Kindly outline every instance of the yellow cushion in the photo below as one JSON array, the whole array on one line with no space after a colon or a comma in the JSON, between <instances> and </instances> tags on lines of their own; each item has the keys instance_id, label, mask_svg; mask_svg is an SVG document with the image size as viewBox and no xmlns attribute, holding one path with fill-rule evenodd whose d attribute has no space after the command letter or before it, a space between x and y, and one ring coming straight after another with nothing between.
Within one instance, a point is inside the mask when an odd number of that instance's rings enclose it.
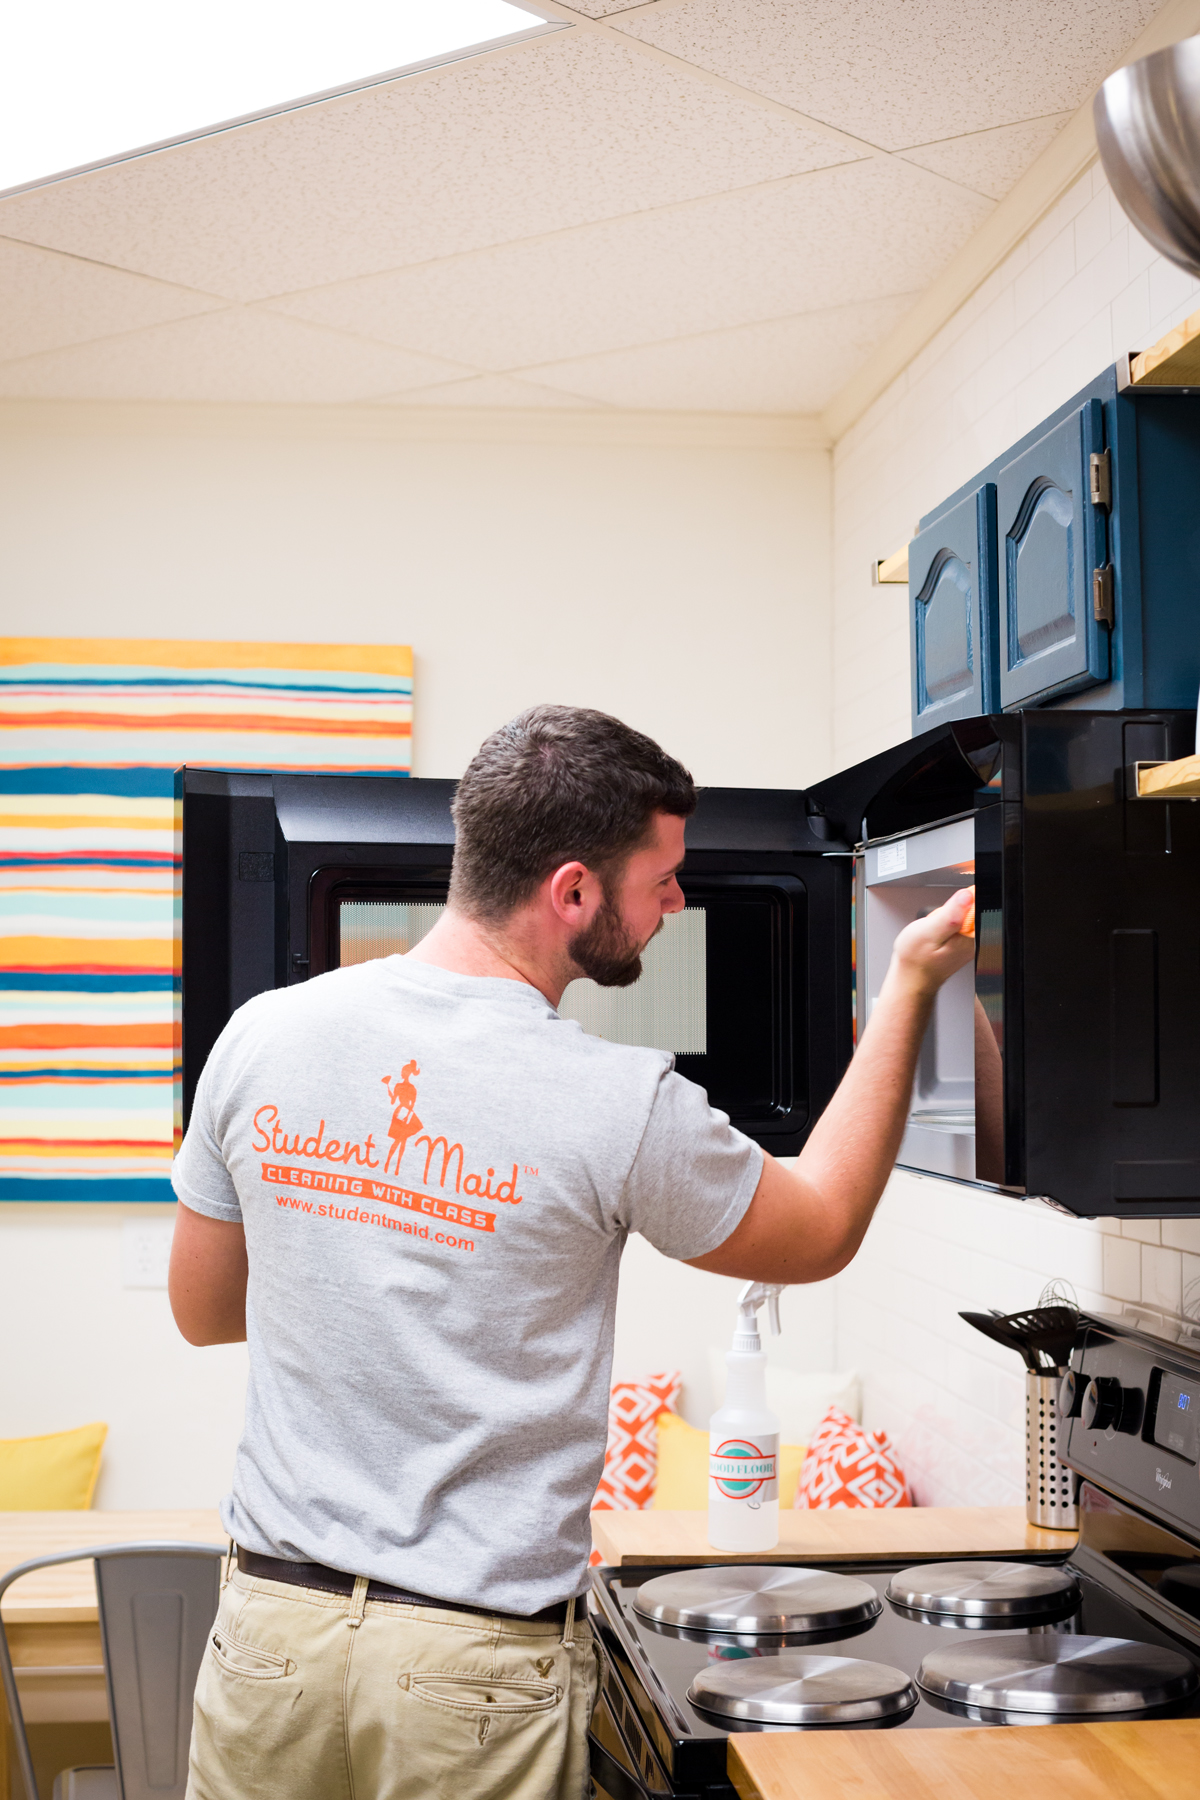
<instances>
[{"instance_id":1,"label":"yellow cushion","mask_svg":"<svg viewBox=\"0 0 1200 1800\"><path fill-rule=\"evenodd\" d=\"M709 1437L707 1432L693 1427L674 1412L664 1412L658 1419L657 1479L652 1506L669 1510L699 1510L708 1508L708 1486ZM792 1509L806 1446L782 1444L779 1453L779 1501L781 1508Z\"/></svg>"},{"instance_id":2,"label":"yellow cushion","mask_svg":"<svg viewBox=\"0 0 1200 1800\"><path fill-rule=\"evenodd\" d=\"M0 1510L74 1510L90 1508L99 1470L101 1454L108 1428L105 1423L93 1423L71 1430L37 1437L0 1440Z\"/></svg>"}]
</instances>

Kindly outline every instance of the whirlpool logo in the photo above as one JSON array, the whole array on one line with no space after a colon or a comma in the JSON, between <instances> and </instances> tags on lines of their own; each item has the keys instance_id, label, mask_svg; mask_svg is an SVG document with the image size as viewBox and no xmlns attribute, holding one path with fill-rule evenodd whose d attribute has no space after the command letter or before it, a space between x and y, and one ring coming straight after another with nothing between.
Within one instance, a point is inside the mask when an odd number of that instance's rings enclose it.
<instances>
[{"instance_id":1,"label":"whirlpool logo","mask_svg":"<svg viewBox=\"0 0 1200 1800\"><path fill-rule=\"evenodd\" d=\"M1172 1486L1172 1480L1171 1476L1160 1468L1156 1467L1155 1474L1156 1485L1160 1491L1166 1490L1170 1490Z\"/></svg>"}]
</instances>

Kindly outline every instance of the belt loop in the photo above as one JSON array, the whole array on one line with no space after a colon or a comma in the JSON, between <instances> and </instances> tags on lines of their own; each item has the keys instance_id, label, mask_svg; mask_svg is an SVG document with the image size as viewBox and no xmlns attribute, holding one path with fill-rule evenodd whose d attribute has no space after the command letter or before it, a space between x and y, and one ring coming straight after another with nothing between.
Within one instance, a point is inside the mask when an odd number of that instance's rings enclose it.
<instances>
[{"instance_id":1,"label":"belt loop","mask_svg":"<svg viewBox=\"0 0 1200 1800\"><path fill-rule=\"evenodd\" d=\"M231 1538L226 1556L223 1577L220 1583L220 1588L222 1592L229 1584L231 1577L236 1547L233 1539Z\"/></svg>"},{"instance_id":2,"label":"belt loop","mask_svg":"<svg viewBox=\"0 0 1200 1800\"><path fill-rule=\"evenodd\" d=\"M368 1577L358 1576L355 1580L353 1594L349 1611L346 1618L346 1625L353 1630L362 1624L369 1583Z\"/></svg>"},{"instance_id":3,"label":"belt loop","mask_svg":"<svg viewBox=\"0 0 1200 1800\"><path fill-rule=\"evenodd\" d=\"M567 1600L566 1604L562 1648L569 1649L573 1647L576 1600L574 1595Z\"/></svg>"}]
</instances>

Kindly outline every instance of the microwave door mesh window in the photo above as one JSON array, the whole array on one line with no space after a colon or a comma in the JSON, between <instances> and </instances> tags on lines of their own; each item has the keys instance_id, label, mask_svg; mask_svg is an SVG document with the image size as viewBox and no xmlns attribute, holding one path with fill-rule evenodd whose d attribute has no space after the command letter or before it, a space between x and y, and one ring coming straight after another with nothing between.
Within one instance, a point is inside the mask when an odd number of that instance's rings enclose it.
<instances>
[{"instance_id":1,"label":"microwave door mesh window","mask_svg":"<svg viewBox=\"0 0 1200 1800\"><path fill-rule=\"evenodd\" d=\"M339 911L340 966L346 967L397 954L405 954L424 938L445 910L442 903L417 903L382 901L342 901Z\"/></svg>"},{"instance_id":2,"label":"microwave door mesh window","mask_svg":"<svg viewBox=\"0 0 1200 1800\"><path fill-rule=\"evenodd\" d=\"M561 1016L576 1020L589 1034L620 1043L664 1050L681 1056L707 1054L706 914L704 907L689 907L682 913L666 916L661 930L643 952L643 975L629 989L602 988L587 978L574 981L565 992L559 1009ZM423 939L445 910L441 902L343 901L339 907L340 966L345 967L396 954L404 955Z\"/></svg>"},{"instance_id":3,"label":"microwave door mesh window","mask_svg":"<svg viewBox=\"0 0 1200 1800\"><path fill-rule=\"evenodd\" d=\"M643 952L643 973L636 983L625 989L603 988L586 978L569 985L558 1008L561 1016L577 1021L587 1033L614 1042L657 1049L680 1055L707 1055L707 955L706 908L688 906L683 912L665 916L661 930Z\"/></svg>"}]
</instances>

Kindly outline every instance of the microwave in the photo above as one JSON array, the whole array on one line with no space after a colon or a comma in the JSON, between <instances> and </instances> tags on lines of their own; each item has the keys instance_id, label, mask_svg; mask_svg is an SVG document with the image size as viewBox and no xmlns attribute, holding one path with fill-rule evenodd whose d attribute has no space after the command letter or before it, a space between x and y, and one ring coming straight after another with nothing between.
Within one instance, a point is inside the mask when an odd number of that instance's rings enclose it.
<instances>
[{"instance_id":1,"label":"microwave","mask_svg":"<svg viewBox=\"0 0 1200 1800\"><path fill-rule=\"evenodd\" d=\"M686 829L686 857L679 876L687 908L668 919L645 953L642 978L627 989L603 989L584 979L568 986L559 1011L596 1035L673 1052L679 1072L700 1084L737 1127L778 1156L795 1155L837 1085L852 1050L852 856L798 790L704 789ZM446 901L454 841L452 781L404 777L245 772L186 767L176 773L177 855L181 887L177 912L176 1133L185 1129L200 1072L221 1029L237 1006L264 990L301 983L343 966L411 949L438 918Z\"/></svg>"},{"instance_id":2,"label":"microwave","mask_svg":"<svg viewBox=\"0 0 1200 1800\"><path fill-rule=\"evenodd\" d=\"M898 1165L919 1173L1048 1201L1079 1216L1200 1216L1200 805L1138 798L1137 764L1182 758L1195 748L1196 714L1182 711L1095 713L1063 709L978 717L944 725L821 783L809 795L831 828L854 845L855 1031L870 1019L898 932L966 884L976 887L976 957L941 988L921 1049Z\"/></svg>"},{"instance_id":3,"label":"microwave","mask_svg":"<svg viewBox=\"0 0 1200 1800\"><path fill-rule=\"evenodd\" d=\"M920 1052L899 1166L970 1186L1045 1200L1076 1216L1200 1216L1200 802L1138 798L1136 766L1191 754L1197 718L1187 711L1095 712L1043 709L947 722L806 790L705 789L687 826L681 882L687 905L648 946L642 978L627 990L572 983L559 1010L599 1036L666 1049L738 1127L777 1156L796 1155L839 1081L877 998L899 930L965 884L976 886L975 958L941 989ZM452 782L398 777L247 773L185 767L176 777L179 868L176 1131L184 1128L203 1061L233 1010L256 993L414 946L445 906L453 847Z\"/></svg>"}]
</instances>

